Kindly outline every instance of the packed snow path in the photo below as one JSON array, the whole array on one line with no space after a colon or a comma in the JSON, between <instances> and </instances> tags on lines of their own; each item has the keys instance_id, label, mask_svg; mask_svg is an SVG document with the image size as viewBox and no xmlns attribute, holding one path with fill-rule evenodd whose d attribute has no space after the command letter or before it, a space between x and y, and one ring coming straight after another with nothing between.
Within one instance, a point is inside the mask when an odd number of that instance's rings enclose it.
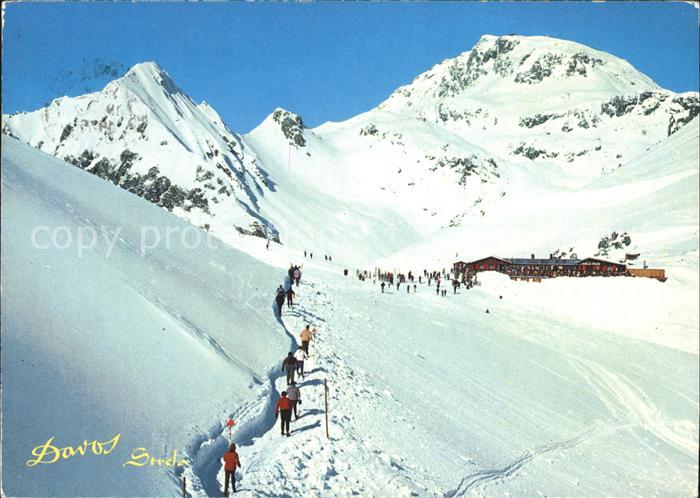
<instances>
[{"instance_id":1,"label":"packed snow path","mask_svg":"<svg viewBox=\"0 0 700 498\"><path fill-rule=\"evenodd\" d=\"M274 417L273 411L280 392L286 389L286 377L280 368L272 368L269 386L265 388L258 402L231 415L238 423L233 439L241 455L245 454L237 488L243 496L287 496L312 495L317 496L384 495L387 483L395 483L406 489L413 489L408 476L401 475L402 467L377 448L362 440L361 432L356 429L349 416L334 412L333 406L341 396L374 406L373 400L384 395L366 382L365 373L348 367L327 345L324 336L333 333L333 329L323 317L314 314L314 308L333 309L335 305L318 289L322 286L303 279L300 290L295 286L298 301L291 309L284 304L281 326L291 337L291 351L297 348L296 336L307 323L319 330L310 347L310 357L305 363L305 376L296 379L302 395L298 420L292 419L292 438L280 436L279 420ZM208 437L198 439L191 449L195 462L192 470L184 473L189 478L191 495L219 496L223 487L221 456L228 446L227 430L222 423L215 426ZM330 438L325 436L324 381L330 377L335 385L329 389L329 409ZM354 470L348 475L351 460ZM286 353L280 352L280 364ZM418 489L422 495L428 489Z\"/></svg>"},{"instance_id":2,"label":"packed snow path","mask_svg":"<svg viewBox=\"0 0 700 498\"><path fill-rule=\"evenodd\" d=\"M389 288L382 296L378 285L332 274L306 271L293 310L284 307L283 326L296 338L306 323L319 329L300 385L303 402L299 419L292 422L292 437L282 437L273 413L274 403L287 384L278 364L271 373L273 381L257 404L234 415L241 424L234 434L244 466L238 474L241 496L431 496L504 495L687 494L695 488L698 402L697 356L541 316L536 310L522 310L508 295L504 301L479 288L438 297L431 286L419 285L417 294ZM220 460L226 444L224 427L217 427L197 473L205 469L204 494L215 495L224 486ZM323 380L329 383L330 440L324 434ZM279 352L280 364L287 351Z\"/></svg>"}]
</instances>

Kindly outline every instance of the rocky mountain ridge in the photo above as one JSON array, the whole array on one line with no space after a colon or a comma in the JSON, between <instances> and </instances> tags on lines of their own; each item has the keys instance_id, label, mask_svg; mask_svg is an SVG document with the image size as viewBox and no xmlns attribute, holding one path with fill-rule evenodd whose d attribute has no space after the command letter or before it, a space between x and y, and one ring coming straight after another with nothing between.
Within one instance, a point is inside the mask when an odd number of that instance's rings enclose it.
<instances>
[{"instance_id":1,"label":"rocky mountain ridge","mask_svg":"<svg viewBox=\"0 0 700 498\"><path fill-rule=\"evenodd\" d=\"M47 107L34 112L3 116L3 132L62 159L171 211L206 229L215 228L215 232L236 230L268 235L277 240L277 229L260 214L259 199L274 190L274 185L238 136L229 130L214 109L204 102L198 105L178 87L168 74L155 63L142 63L133 67L122 77L108 84L102 91L73 98L63 97L55 100Z\"/></svg>"}]
</instances>

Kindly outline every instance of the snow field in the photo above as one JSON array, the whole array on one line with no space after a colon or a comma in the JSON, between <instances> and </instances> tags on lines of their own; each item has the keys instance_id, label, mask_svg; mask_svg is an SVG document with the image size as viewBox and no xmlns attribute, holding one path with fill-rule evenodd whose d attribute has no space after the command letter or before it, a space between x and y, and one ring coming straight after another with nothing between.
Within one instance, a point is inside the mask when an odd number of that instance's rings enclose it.
<instances>
[{"instance_id":1,"label":"snow field","mask_svg":"<svg viewBox=\"0 0 700 498\"><path fill-rule=\"evenodd\" d=\"M555 318L536 308L523 307L514 299L499 299L494 294L504 290L487 277L480 287L445 297L436 297L433 286L419 285L416 295L388 288L383 296L378 286L333 274L308 270L303 280L297 308L283 317L289 329L298 331L307 323L319 327L318 342L312 344L311 374L302 383L302 418L293 423L292 438L281 438L276 425L241 452L244 463L241 485L248 495L375 496L463 496L640 494L683 495L694 489L698 441L697 356L603 331L590 324L575 322L571 316ZM328 378L330 389L331 440L326 442L323 435L322 378ZM282 391L284 382L278 379L277 390Z\"/></svg>"}]
</instances>

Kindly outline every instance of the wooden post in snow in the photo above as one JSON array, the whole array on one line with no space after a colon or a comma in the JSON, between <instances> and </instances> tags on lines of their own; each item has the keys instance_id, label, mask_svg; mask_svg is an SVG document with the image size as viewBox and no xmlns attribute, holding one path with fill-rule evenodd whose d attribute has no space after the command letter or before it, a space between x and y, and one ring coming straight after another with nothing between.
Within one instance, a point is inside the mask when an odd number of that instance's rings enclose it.
<instances>
[{"instance_id":1,"label":"wooden post in snow","mask_svg":"<svg viewBox=\"0 0 700 498\"><path fill-rule=\"evenodd\" d=\"M328 440L329 436L329 432L328 413L328 389L327 382L324 378L324 394L325 416L325 427L326 437Z\"/></svg>"}]
</instances>

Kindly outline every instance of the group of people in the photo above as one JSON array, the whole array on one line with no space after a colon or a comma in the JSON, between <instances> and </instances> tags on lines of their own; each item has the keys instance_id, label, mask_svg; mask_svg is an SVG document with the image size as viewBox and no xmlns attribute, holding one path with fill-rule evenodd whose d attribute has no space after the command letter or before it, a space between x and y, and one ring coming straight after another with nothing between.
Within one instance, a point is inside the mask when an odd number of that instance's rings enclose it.
<instances>
[{"instance_id":1,"label":"group of people","mask_svg":"<svg viewBox=\"0 0 700 498\"><path fill-rule=\"evenodd\" d=\"M306 258L313 259L313 253L306 250L304 250L304 257ZM332 257L329 255L324 255L324 260L327 261L332 261Z\"/></svg>"},{"instance_id":2,"label":"group of people","mask_svg":"<svg viewBox=\"0 0 700 498\"><path fill-rule=\"evenodd\" d=\"M282 369L286 374L287 390L282 392L275 409L275 417L280 419L282 436L290 436L290 426L292 414L294 415L295 420L299 418L297 405L301 404L301 394L295 380L295 374L304 377L304 363L309 357L309 343L314 340L316 329L311 329L309 323L300 333L301 344L295 352L289 352L282 363Z\"/></svg>"},{"instance_id":3,"label":"group of people","mask_svg":"<svg viewBox=\"0 0 700 498\"><path fill-rule=\"evenodd\" d=\"M290 267L288 270L288 274L290 286L294 283L298 286L300 281L301 275L300 265L295 265L290 263Z\"/></svg>"},{"instance_id":4,"label":"group of people","mask_svg":"<svg viewBox=\"0 0 700 498\"><path fill-rule=\"evenodd\" d=\"M444 268L440 270L433 271L423 270L422 275L416 275L411 271L404 273L398 273L390 271L384 271L380 268L376 268L372 271L364 270L356 270L356 276L361 282L371 278L375 285L378 279L382 294L384 292L387 285L394 286L395 282L397 292L401 289L401 284L406 283L406 292L410 294L412 289L413 293L417 292L416 280L420 285L425 281L430 287L435 282L436 295L445 297L447 294L447 290L442 284L446 281L452 285L454 295L464 285L467 290L477 284L476 279L476 275L463 272L455 273L454 270L448 271Z\"/></svg>"},{"instance_id":5,"label":"group of people","mask_svg":"<svg viewBox=\"0 0 700 498\"><path fill-rule=\"evenodd\" d=\"M287 305L289 308L293 308L294 300L296 294L293 289L293 285L299 286L301 277L301 269L299 265L290 264L290 267L288 271L288 276L289 284L285 290L285 285L279 285L276 291L276 295L277 313L278 317L281 317L282 309L286 300Z\"/></svg>"},{"instance_id":6,"label":"group of people","mask_svg":"<svg viewBox=\"0 0 700 498\"><path fill-rule=\"evenodd\" d=\"M278 317L281 317L282 309L286 299L288 307L291 308L293 307L293 301L296 294L293 290L291 284L286 291L281 284L276 291L276 295L277 313Z\"/></svg>"},{"instance_id":7,"label":"group of people","mask_svg":"<svg viewBox=\"0 0 700 498\"><path fill-rule=\"evenodd\" d=\"M281 435L289 437L291 433L290 426L293 414L295 420L299 419L299 411L298 407L302 402L300 389L295 380L295 374L304 377L304 363L309 357L309 345L315 339L316 329L307 324L300 332L300 339L301 343L296 352L289 352L282 364L282 370L286 372L286 378L287 386L286 390L282 391L274 410L275 418L280 418ZM236 493L235 468L241 468L240 459L234 443L230 443L228 449L223 456L225 478L224 483L224 495L228 496L230 482L232 486L232 491Z\"/></svg>"},{"instance_id":8,"label":"group of people","mask_svg":"<svg viewBox=\"0 0 700 498\"><path fill-rule=\"evenodd\" d=\"M300 332L301 343L296 352L289 352L287 357L283 360L282 369L287 375L287 384L289 385L293 381L296 375L304 376L304 361L308 358L309 344L313 339L316 329L311 330L309 324Z\"/></svg>"}]
</instances>

